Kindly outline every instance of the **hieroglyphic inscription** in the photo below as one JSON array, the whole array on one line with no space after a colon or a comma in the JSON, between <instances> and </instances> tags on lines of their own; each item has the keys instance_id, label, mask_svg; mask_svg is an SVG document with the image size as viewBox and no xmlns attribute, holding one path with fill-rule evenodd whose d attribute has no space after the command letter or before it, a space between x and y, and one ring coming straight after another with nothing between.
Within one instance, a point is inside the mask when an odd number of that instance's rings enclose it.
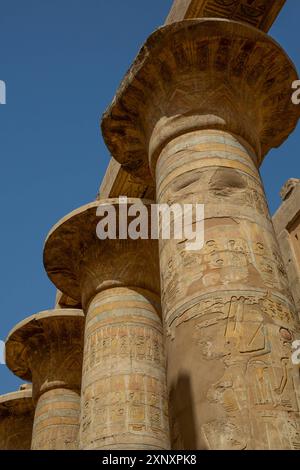
<instances>
[{"instance_id":1,"label":"hieroglyphic inscription","mask_svg":"<svg viewBox=\"0 0 300 470\"><path fill-rule=\"evenodd\" d=\"M81 425L81 445L84 449L127 448L127 445L138 448L163 448L168 446L168 415L165 376L165 356L161 320L148 299L134 290L122 288L102 292L91 303L87 317L83 373L83 383Z\"/></svg>"}]
</instances>

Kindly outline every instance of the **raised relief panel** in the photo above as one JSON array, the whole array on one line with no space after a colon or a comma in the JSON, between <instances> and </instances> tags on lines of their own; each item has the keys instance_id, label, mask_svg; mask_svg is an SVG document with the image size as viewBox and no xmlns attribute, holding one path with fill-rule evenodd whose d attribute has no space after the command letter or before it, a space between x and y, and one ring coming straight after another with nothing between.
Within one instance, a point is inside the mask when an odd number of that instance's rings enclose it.
<instances>
[{"instance_id":1,"label":"raised relief panel","mask_svg":"<svg viewBox=\"0 0 300 470\"><path fill-rule=\"evenodd\" d=\"M281 195L283 202L273 217L273 222L283 259L284 265L283 270L284 272L286 268L289 285L299 314L300 311L300 211L300 180L295 178L288 180L281 190Z\"/></svg>"}]
</instances>

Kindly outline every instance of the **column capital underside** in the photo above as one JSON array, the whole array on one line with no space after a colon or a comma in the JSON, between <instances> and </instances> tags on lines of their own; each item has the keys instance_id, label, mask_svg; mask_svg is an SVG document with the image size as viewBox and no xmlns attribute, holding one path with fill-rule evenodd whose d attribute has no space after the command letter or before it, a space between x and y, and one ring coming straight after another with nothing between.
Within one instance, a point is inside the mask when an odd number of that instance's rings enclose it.
<instances>
[{"instance_id":1,"label":"column capital underside","mask_svg":"<svg viewBox=\"0 0 300 470\"><path fill-rule=\"evenodd\" d=\"M109 288L118 287L131 287L145 290L157 297L160 291L158 260L158 241L149 239L142 240L120 239L111 239L101 240L97 237L96 228L102 217L96 215L99 206L113 206L116 210L116 224L118 228L118 215L119 199L106 199L96 201L79 208L68 215L56 224L50 232L46 240L44 250L44 266L49 277L58 289L74 299L82 302L84 309L95 294ZM132 204L142 204L149 207L153 201L132 198L128 198L127 203L129 208ZM132 219L128 216L128 223Z\"/></svg>"},{"instance_id":2,"label":"column capital underside","mask_svg":"<svg viewBox=\"0 0 300 470\"><path fill-rule=\"evenodd\" d=\"M85 319L82 310L70 309L60 309L41 312L22 321L9 333L5 346L7 366L13 373L24 380L33 382L33 398L35 402L44 391L58 388L69 388L79 391L81 384L81 377L84 325Z\"/></svg>"},{"instance_id":3,"label":"column capital underside","mask_svg":"<svg viewBox=\"0 0 300 470\"><path fill-rule=\"evenodd\" d=\"M286 54L276 42L264 33L248 25L228 20L212 19L187 20L160 28L149 37L123 81L111 105L103 115L102 130L105 142L114 158L128 171L146 181L151 180L149 169L149 158L153 174L155 163L162 147L176 136L190 131L213 128L225 130L243 138L252 146L261 161L271 148L279 146L295 128L300 115L300 109L291 102L291 85L298 77L294 66Z\"/></svg>"}]
</instances>

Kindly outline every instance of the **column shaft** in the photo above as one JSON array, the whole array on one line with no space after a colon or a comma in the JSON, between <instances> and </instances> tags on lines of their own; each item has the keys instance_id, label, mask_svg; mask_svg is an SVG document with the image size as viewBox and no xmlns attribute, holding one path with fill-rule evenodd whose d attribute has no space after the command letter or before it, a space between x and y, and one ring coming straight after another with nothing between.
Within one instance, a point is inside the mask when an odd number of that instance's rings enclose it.
<instances>
[{"instance_id":1,"label":"column shaft","mask_svg":"<svg viewBox=\"0 0 300 470\"><path fill-rule=\"evenodd\" d=\"M84 449L165 449L169 447L168 434L167 402L165 378L165 362L162 326L159 314L159 299L150 293L141 289L115 287L101 292L94 297L87 310L83 367L82 392L81 441L80 447Z\"/></svg>"}]
</instances>

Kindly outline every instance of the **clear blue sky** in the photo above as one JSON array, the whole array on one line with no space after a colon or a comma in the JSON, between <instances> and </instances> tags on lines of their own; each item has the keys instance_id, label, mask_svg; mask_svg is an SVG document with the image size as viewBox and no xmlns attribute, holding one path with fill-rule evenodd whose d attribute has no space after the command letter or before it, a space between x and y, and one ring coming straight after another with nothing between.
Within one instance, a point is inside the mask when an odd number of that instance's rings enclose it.
<instances>
[{"instance_id":1,"label":"clear blue sky","mask_svg":"<svg viewBox=\"0 0 300 470\"><path fill-rule=\"evenodd\" d=\"M0 80L5 80L7 87L7 104L0 107L0 147L1 164L0 181L1 215L0 247L1 251L0 339L4 339L11 328L25 317L53 306L55 291L43 270L42 252L45 236L53 224L70 211L94 199L110 158L99 131L100 116L111 100L120 81L147 36L163 23L173 0L0 0ZM290 177L300 177L299 148L300 131L299 127L284 145L269 154L262 168L262 174L271 210L275 211L280 202L278 194L283 183ZM286 50L300 71L300 37L299 32L300 0L288 0L271 33ZM0 365L0 394L14 390L20 382L4 365Z\"/></svg>"}]
</instances>

